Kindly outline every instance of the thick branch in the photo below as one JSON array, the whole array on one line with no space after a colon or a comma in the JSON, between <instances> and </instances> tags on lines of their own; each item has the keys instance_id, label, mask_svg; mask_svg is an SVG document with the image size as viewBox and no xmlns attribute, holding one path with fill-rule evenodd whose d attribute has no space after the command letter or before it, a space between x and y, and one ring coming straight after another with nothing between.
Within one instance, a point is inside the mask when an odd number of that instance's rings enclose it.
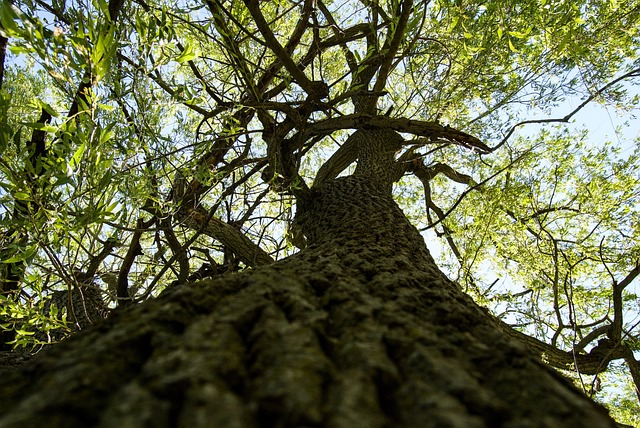
<instances>
[{"instance_id":1,"label":"thick branch","mask_svg":"<svg viewBox=\"0 0 640 428\"><path fill-rule=\"evenodd\" d=\"M605 350L595 348L588 354L582 354L564 351L560 350L553 346L514 329L503 322L499 321L500 325L507 334L516 339L525 345L545 362L553 367L565 370L576 371L583 374L594 375L605 371L610 361L626 357L625 350L621 347L606 348Z\"/></svg>"},{"instance_id":2,"label":"thick branch","mask_svg":"<svg viewBox=\"0 0 640 428\"><path fill-rule=\"evenodd\" d=\"M139 242L143 232L147 229L157 220L153 216L149 221L145 223L142 218L139 218L136 226L136 230L132 236L130 245L119 272L117 287L117 291L118 305L128 305L132 303L132 296L129 295L129 285L128 278L130 270L137 256L142 254L142 250Z\"/></svg>"},{"instance_id":3,"label":"thick branch","mask_svg":"<svg viewBox=\"0 0 640 428\"><path fill-rule=\"evenodd\" d=\"M317 186L322 183L334 179L345 169L352 163L356 161L358 152L357 141L352 134L347 139L345 143L337 150L333 154L320 168L314 180L314 186Z\"/></svg>"},{"instance_id":4,"label":"thick branch","mask_svg":"<svg viewBox=\"0 0 640 428\"><path fill-rule=\"evenodd\" d=\"M325 98L329 93L329 87L323 82L313 82L307 78L303 71L298 66L278 41L271 30L260 9L258 0L245 0L244 2L252 16L259 30L268 46L278 58L297 83L310 95L316 95L317 98ZM308 0L306 3L310 3Z\"/></svg>"},{"instance_id":5,"label":"thick branch","mask_svg":"<svg viewBox=\"0 0 640 428\"><path fill-rule=\"evenodd\" d=\"M167 220L162 221L162 228L170 248L174 256L178 261L179 266L178 281L185 282L190 274L190 269L189 260L186 252L178 240L172 227L171 222Z\"/></svg>"},{"instance_id":6,"label":"thick branch","mask_svg":"<svg viewBox=\"0 0 640 428\"><path fill-rule=\"evenodd\" d=\"M429 137L433 143L451 142L472 150L483 154L488 153L491 149L479 139L456 129L433 122L421 121L402 118L393 118L386 116L381 116L365 114L352 114L328 119L311 124L305 129L305 133L309 135L314 135L329 134L334 131L342 129L388 128L400 132L410 133L418 136Z\"/></svg>"},{"instance_id":7,"label":"thick branch","mask_svg":"<svg viewBox=\"0 0 640 428\"><path fill-rule=\"evenodd\" d=\"M36 184L35 181L43 172L45 167L44 163L47 155L46 141L46 132L42 129L34 129L32 135L30 142L27 148L29 155L29 161L31 165L31 170L27 169L27 175L29 178L30 184ZM45 110L43 110L37 123L41 125L48 125L51 119L51 115Z\"/></svg>"},{"instance_id":8,"label":"thick branch","mask_svg":"<svg viewBox=\"0 0 640 428\"><path fill-rule=\"evenodd\" d=\"M614 283L613 289L614 319L612 327L611 337L613 340L620 341L622 335L623 313L623 307L622 292L640 273L640 264L639 262L620 283Z\"/></svg>"},{"instance_id":9,"label":"thick branch","mask_svg":"<svg viewBox=\"0 0 640 428\"><path fill-rule=\"evenodd\" d=\"M255 267L272 263L274 260L263 250L238 229L214 217L209 218L209 215L204 208L199 207L190 211L184 218L185 225L196 230L204 226L203 234L204 233L219 241L232 252L243 262L248 266Z\"/></svg>"},{"instance_id":10,"label":"thick branch","mask_svg":"<svg viewBox=\"0 0 640 428\"><path fill-rule=\"evenodd\" d=\"M95 276L101 263L110 255L113 248L118 245L118 241L114 239L110 238L105 241L103 248L98 255L91 257L88 268L83 273L83 280L89 280Z\"/></svg>"},{"instance_id":11,"label":"thick branch","mask_svg":"<svg viewBox=\"0 0 640 428\"><path fill-rule=\"evenodd\" d=\"M640 401L640 363L636 359L634 355L632 350L627 348L625 355L625 361L631 374L635 387L635 391L638 398Z\"/></svg>"},{"instance_id":12,"label":"thick branch","mask_svg":"<svg viewBox=\"0 0 640 428\"><path fill-rule=\"evenodd\" d=\"M378 92L384 89L388 75L392 70L392 66L396 54L399 48L401 42L404 38L406 28L413 6L412 0L405 0L400 6L402 10L398 18L398 22L392 33L388 35L383 48L385 58L381 65L373 91Z\"/></svg>"},{"instance_id":13,"label":"thick branch","mask_svg":"<svg viewBox=\"0 0 640 428\"><path fill-rule=\"evenodd\" d=\"M285 52L289 58L301 41L302 37L308 26L308 21L312 11L311 2L309 1L305 1L304 7L301 15L293 31L290 35L284 49ZM264 91L280 69L284 64L278 56L277 60L273 61L265 71L263 75L259 80L257 88L260 92Z\"/></svg>"}]
</instances>

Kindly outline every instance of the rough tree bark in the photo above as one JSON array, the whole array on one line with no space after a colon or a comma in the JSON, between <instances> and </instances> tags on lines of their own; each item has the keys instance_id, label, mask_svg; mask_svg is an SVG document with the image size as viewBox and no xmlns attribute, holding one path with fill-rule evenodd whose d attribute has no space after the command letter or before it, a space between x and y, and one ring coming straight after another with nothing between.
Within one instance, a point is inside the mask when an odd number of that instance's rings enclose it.
<instances>
[{"instance_id":1,"label":"rough tree bark","mask_svg":"<svg viewBox=\"0 0 640 428\"><path fill-rule=\"evenodd\" d=\"M359 131L358 168L353 176L329 180L317 186L299 204L298 220L309 243L302 252L281 261L215 280L177 286L153 301L116 311L111 317L37 356L28 366L0 381L0 427L50 426L153 427L386 427L615 427L605 410L583 396L564 379L530 355L524 346L504 334L499 324L439 271L419 234L392 199L389 182L395 174L384 171L399 143L399 136L391 131Z\"/></svg>"}]
</instances>

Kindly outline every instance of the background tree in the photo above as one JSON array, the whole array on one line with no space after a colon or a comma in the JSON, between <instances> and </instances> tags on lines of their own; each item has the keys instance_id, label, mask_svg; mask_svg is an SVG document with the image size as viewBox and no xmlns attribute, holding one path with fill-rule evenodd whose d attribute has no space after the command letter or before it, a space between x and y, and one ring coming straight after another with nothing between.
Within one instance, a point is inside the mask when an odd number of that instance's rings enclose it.
<instances>
[{"instance_id":1,"label":"background tree","mask_svg":"<svg viewBox=\"0 0 640 428\"><path fill-rule=\"evenodd\" d=\"M310 298L285 279L282 294L249 287L255 299L267 292L290 319L290 327L260 301L231 298L235 326L254 343L250 366L263 376L221 363L236 380L227 407L250 419L235 398L255 380L256 392L283 389L289 368L308 380L291 391L315 391L335 375L310 376L304 359L321 360L308 330L292 328L301 317L321 337L341 338L321 345L337 368L348 368L370 351L367 376L354 369L330 397L346 404L335 418L371 418L371 425L396 416L408 420L410 390L439 402L442 420L468 425L473 419L454 419L459 402L476 418L516 418L465 377L432 382L436 390L420 390L418 381L436 367L454 370L431 354L418 364L402 360L408 340L432 344L423 333L435 327L443 356L450 345L478 347L462 360L451 357L462 374L470 358L493 353L481 345L494 333L473 331L474 341L438 330L452 324L464 329L478 316L459 308L444 316L453 303L436 293L397 295L357 287L386 271L400 289L430 280L413 271L421 269L438 278L412 231L392 236L368 209L348 213L340 227L315 216L333 202L320 197L340 174L366 178L377 186L357 195L392 192L405 213L422 232L435 232L445 246L441 264L466 293L514 328L504 330L527 345L531 355L576 376L586 393L614 401L620 419L633 424L638 398L601 388L620 367L638 395L638 300L632 284L639 271L637 141L593 142L586 134L548 125L569 122L586 104L598 102L626 111L638 102L627 90L638 76L638 6L605 2L311 2L96 2L3 2L0 24L18 61L3 71L2 102L2 305L3 341L24 347L57 340L62 333L85 328L110 308L134 305L176 286L165 298L120 315L40 361L78 362L64 358L64 350L104 335L103 344L131 344L112 369L135 374L145 360L150 373L171 372L172 365L149 358L149 353L172 355L157 344L163 334L196 363L198 339L213 336L211 347L230 347L229 362L241 354L233 332L203 322L189 331L189 315L209 313L226 294L242 296L242 278L270 277L287 268L317 288L333 290L325 300L359 302L359 306L306 311ZM327 410L308 405L319 397L301 394L298 402L284 393L265 395L253 397L265 419L292 405L291 422L327 423ZM366 314L380 302L397 299L399 304L379 311L402 325L423 325L422 333L384 336L393 356L374 352L388 324L348 321L340 313ZM355 254L371 244L362 217L367 213L366 227L381 230L385 249L350 259L358 272L337 269L348 256L335 260L317 248L330 240ZM122 389L131 402L168 393L176 384L152 387L144 382L131 384ZM310 248L279 264L229 279L225 274L262 266L298 253L308 239ZM529 361L508 346L488 361ZM273 355L259 340L272 340L301 358ZM221 399L204 387L179 396L188 403L197 396ZM108 420L118 420L127 410L103 403ZM206 286L177 285L219 275L227 279ZM116 324L127 340L112 342L105 326ZM377 409L371 402L372 390L393 392L375 399L394 408ZM539 134L518 134L525 124L547 123ZM353 287L343 290L326 284L330 276L352 282ZM568 97L584 102L553 118ZM326 333L325 316L350 334ZM336 193L336 213L353 202ZM402 216L385 202L384 208L395 225ZM536 380L536 368L513 385ZM393 267L395 253L402 254L404 268ZM43 412L70 406L48 403ZM426 311L441 297L448 304ZM169 406L169 415L188 413ZM411 374L418 384L402 383Z\"/></svg>"}]
</instances>

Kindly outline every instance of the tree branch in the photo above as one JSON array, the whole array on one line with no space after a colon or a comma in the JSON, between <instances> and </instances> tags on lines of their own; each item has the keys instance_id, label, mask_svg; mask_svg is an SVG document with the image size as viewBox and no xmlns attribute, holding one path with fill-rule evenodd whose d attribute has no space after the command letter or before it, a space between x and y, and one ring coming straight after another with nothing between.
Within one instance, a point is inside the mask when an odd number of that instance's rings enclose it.
<instances>
[{"instance_id":1,"label":"tree branch","mask_svg":"<svg viewBox=\"0 0 640 428\"><path fill-rule=\"evenodd\" d=\"M119 306L125 306L133 303L133 296L129 296L129 286L128 277L132 266L137 256L142 254L142 250L139 242L143 232L156 222L156 218L155 216L146 222L141 218L138 219L136 226L136 230L133 235L126 255L119 271L117 287L116 293Z\"/></svg>"},{"instance_id":2,"label":"tree branch","mask_svg":"<svg viewBox=\"0 0 640 428\"><path fill-rule=\"evenodd\" d=\"M507 324L499 320L497 321L505 333L522 343L545 362L553 367L564 370L573 371L589 375L594 375L605 371L610 361L613 360L624 358L626 353L623 347L614 347L603 352L604 351L594 348L589 354L582 354L575 352L569 352L560 350L555 347L540 340L518 331Z\"/></svg>"},{"instance_id":3,"label":"tree branch","mask_svg":"<svg viewBox=\"0 0 640 428\"><path fill-rule=\"evenodd\" d=\"M186 281L190 273L190 266L186 251L180 243L176 236L171 223L169 219L165 219L161 224L163 231L173 255L177 259L179 266L178 281L182 282Z\"/></svg>"},{"instance_id":4,"label":"tree branch","mask_svg":"<svg viewBox=\"0 0 640 428\"><path fill-rule=\"evenodd\" d=\"M224 246L229 248L237 257L248 266L255 267L272 263L274 260L267 253L254 243L244 234L236 228L214 217L209 218L209 213L201 206L191 210L185 216L183 221L186 226L195 229L203 228L203 233L208 235L221 242Z\"/></svg>"},{"instance_id":5,"label":"tree branch","mask_svg":"<svg viewBox=\"0 0 640 428\"><path fill-rule=\"evenodd\" d=\"M259 0L244 0L245 4L252 16L267 45L279 59L295 81L311 96L315 96L318 99L325 98L329 93L329 87L322 81L311 82L302 71L278 41L271 30L262 13L259 6ZM305 0L305 10L310 8L310 0Z\"/></svg>"},{"instance_id":6,"label":"tree branch","mask_svg":"<svg viewBox=\"0 0 640 428\"><path fill-rule=\"evenodd\" d=\"M231 37L232 33L222 15L223 7L217 0L207 0L206 3L213 17L213 21L217 31L222 35L224 46L230 56L231 61L236 64L238 70L241 78L245 83L246 94L253 100L260 100L261 96L256 89L251 73L236 41Z\"/></svg>"},{"instance_id":7,"label":"tree branch","mask_svg":"<svg viewBox=\"0 0 640 428\"><path fill-rule=\"evenodd\" d=\"M622 338L623 312L623 303L622 292L640 273L640 263L638 263L621 282L618 283L614 282L613 287L614 318L612 326L611 339L619 342Z\"/></svg>"},{"instance_id":8,"label":"tree branch","mask_svg":"<svg viewBox=\"0 0 640 428\"><path fill-rule=\"evenodd\" d=\"M431 142L436 143L451 142L482 154L490 153L491 149L479 139L463 132L450 127L441 125L436 122L431 122L414 120L403 118L393 118L386 116L382 116L356 113L327 119L308 125L303 132L308 135L314 135L329 134L334 131L344 129L379 128L388 128L399 132L410 133L418 136L429 137Z\"/></svg>"},{"instance_id":9,"label":"tree branch","mask_svg":"<svg viewBox=\"0 0 640 428\"><path fill-rule=\"evenodd\" d=\"M568 123L570 119L588 104L608 89L621 81L631 77L636 77L640 76L640 67L628 72L602 87L592 94L576 108L568 114L561 118L554 118L534 120L526 120L513 125L505 137L495 146L489 149L491 153L505 144L518 127L528 124L559 123Z\"/></svg>"},{"instance_id":10,"label":"tree branch","mask_svg":"<svg viewBox=\"0 0 640 428\"><path fill-rule=\"evenodd\" d=\"M289 58L299 44L308 26L309 17L312 11L312 2L308 1L305 1L302 13L297 22L293 31L288 38L288 40L284 48L285 53ZM265 90L276 74L284 64L278 56L277 59L270 64L265 71L262 77L258 81L257 90L261 92Z\"/></svg>"},{"instance_id":11,"label":"tree branch","mask_svg":"<svg viewBox=\"0 0 640 428\"><path fill-rule=\"evenodd\" d=\"M335 179L338 175L352 163L356 161L358 152L357 141L352 134L347 139L343 145L339 148L333 154L319 169L314 180L314 186L320 185L321 183Z\"/></svg>"},{"instance_id":12,"label":"tree branch","mask_svg":"<svg viewBox=\"0 0 640 428\"><path fill-rule=\"evenodd\" d=\"M8 43L8 39L4 36L0 36L0 90L2 90L3 83L4 79L5 62L6 52L6 48Z\"/></svg>"},{"instance_id":13,"label":"tree branch","mask_svg":"<svg viewBox=\"0 0 640 428\"><path fill-rule=\"evenodd\" d=\"M635 388L634 389L639 401L640 401L640 364L637 359L636 361L633 351L627 347L624 359L627 364L633 380Z\"/></svg>"},{"instance_id":14,"label":"tree branch","mask_svg":"<svg viewBox=\"0 0 640 428\"><path fill-rule=\"evenodd\" d=\"M407 24L409 18L413 7L413 0L406 0L401 3L401 12L398 18L398 22L394 28L393 33L388 35L383 48L385 57L380 67L373 91L378 92L382 91L386 85L386 82L388 75L392 70L392 64L401 42L404 37Z\"/></svg>"},{"instance_id":15,"label":"tree branch","mask_svg":"<svg viewBox=\"0 0 640 428\"><path fill-rule=\"evenodd\" d=\"M75 116L79 111L79 107L80 103L89 104L88 95L88 91L95 83L92 77L92 70L89 66L77 90L67 115L70 118ZM111 25L115 26L118 17L124 3L124 0L110 0L108 5L109 15L108 20Z\"/></svg>"}]
</instances>

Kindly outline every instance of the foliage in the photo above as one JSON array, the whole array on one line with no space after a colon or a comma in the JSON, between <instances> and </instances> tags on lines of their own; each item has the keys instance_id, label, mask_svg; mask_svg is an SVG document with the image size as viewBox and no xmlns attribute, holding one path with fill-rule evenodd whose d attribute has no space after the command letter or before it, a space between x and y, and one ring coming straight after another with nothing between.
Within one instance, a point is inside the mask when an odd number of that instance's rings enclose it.
<instances>
[{"instance_id":1,"label":"foliage","mask_svg":"<svg viewBox=\"0 0 640 428\"><path fill-rule=\"evenodd\" d=\"M62 319L41 310L52 292L81 286L98 288L111 307L144 301L177 281L191 281L251 267L292 254L301 243L293 220L297 195L305 191L333 154L347 153L345 139L365 115L380 117L414 143L398 156L403 173L394 195L416 226L440 237L442 267L482 304L506 322L558 349L588 354L605 337L632 352L640 351L637 286L633 287L640 261L640 180L639 145L621 134L617 141L593 141L586 131L567 128L566 123L588 103L596 103L632 117L637 111L638 46L640 7L610 0L497 2L448 1L220 1L53 1L27 0L1 4L1 31L10 41L1 96L0 216L2 251L2 323L14 344L37 344L32 327L47 331L58 326L71 330ZM621 421L639 410L626 374L611 378L614 369L603 377L626 385L622 397L603 399L617 405ZM465 144L451 135L455 127L485 142ZM46 136L46 151L37 151L38 131ZM567 113L568 99L586 102ZM18 272L20 286L12 288L10 278ZM340 174L350 163L347 155L345 164L330 173ZM639 364L627 354L626 364Z\"/></svg>"}]
</instances>

